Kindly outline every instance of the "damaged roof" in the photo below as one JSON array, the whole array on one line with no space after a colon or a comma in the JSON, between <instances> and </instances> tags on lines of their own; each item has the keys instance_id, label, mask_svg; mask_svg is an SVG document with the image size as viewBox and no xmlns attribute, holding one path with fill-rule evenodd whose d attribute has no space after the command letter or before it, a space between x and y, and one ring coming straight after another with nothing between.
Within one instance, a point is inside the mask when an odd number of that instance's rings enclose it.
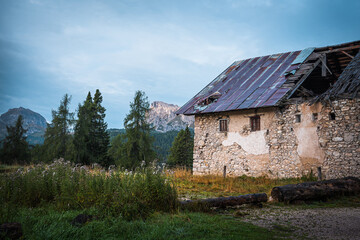
<instances>
[{"instance_id":1,"label":"damaged roof","mask_svg":"<svg viewBox=\"0 0 360 240\"><path fill-rule=\"evenodd\" d=\"M360 45L360 41L350 43L320 48L309 48L299 51L289 52L253 58L235 62L230 66L176 112L178 114L192 115L196 114L220 112L275 106L279 105L283 100L289 98L298 90L300 86L318 65L323 67L322 74L331 73L333 79L335 75L330 71L331 67L327 67L326 63L334 60L332 58L327 61L326 56L345 50L351 47L351 51L358 51ZM352 59L347 59L340 63L344 63L335 65L340 69L345 68Z\"/></svg>"},{"instance_id":2,"label":"damaged roof","mask_svg":"<svg viewBox=\"0 0 360 240\"><path fill-rule=\"evenodd\" d=\"M317 99L322 100L328 100L332 98L344 97L347 98L353 98L360 93L360 50L357 54L341 74L335 84L331 87Z\"/></svg>"}]
</instances>

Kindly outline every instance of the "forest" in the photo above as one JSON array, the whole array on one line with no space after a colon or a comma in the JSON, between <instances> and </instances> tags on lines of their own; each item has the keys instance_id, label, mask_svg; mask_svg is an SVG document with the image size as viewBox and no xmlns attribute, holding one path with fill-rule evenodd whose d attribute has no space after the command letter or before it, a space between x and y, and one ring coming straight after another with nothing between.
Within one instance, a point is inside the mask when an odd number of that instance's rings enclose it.
<instances>
[{"instance_id":1,"label":"forest","mask_svg":"<svg viewBox=\"0 0 360 240\"><path fill-rule=\"evenodd\" d=\"M116 165L120 167L133 168L137 166L143 161L147 163L155 160L159 163L169 163L173 166L191 166L192 158L192 145L188 143L193 142L193 129L187 129L179 131L157 132L146 122L146 114L149 109L149 103L144 92L137 91L130 106L131 110L124 120L125 129L108 129L105 120L106 110L102 105L103 97L98 89L92 97L90 91L83 103L78 105L76 113L70 112L71 96L65 94L57 110L52 110L52 121L48 125L44 137L44 144L30 145L25 137L26 129L23 128L21 115L14 126L7 126L8 135L1 143L1 163L9 164L49 163L54 159L63 158L72 162L87 165L96 163L105 167ZM184 161L175 159L185 155L189 156ZM188 135L184 136L185 130Z\"/></svg>"}]
</instances>

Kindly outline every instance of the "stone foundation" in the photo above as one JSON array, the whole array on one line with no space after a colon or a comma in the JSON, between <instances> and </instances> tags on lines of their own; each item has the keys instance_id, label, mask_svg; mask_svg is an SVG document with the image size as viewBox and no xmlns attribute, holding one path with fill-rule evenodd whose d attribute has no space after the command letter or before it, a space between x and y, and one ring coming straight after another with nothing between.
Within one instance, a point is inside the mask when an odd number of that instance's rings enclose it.
<instances>
[{"instance_id":1,"label":"stone foundation","mask_svg":"<svg viewBox=\"0 0 360 240\"><path fill-rule=\"evenodd\" d=\"M353 176L360 177L360 99L354 100L344 100L332 101L331 106L323 106L319 103L309 106L305 103L297 105L289 105L283 108L266 108L216 114L210 114L196 115L195 120L194 157L193 170L194 174L223 174L226 166L226 174L232 176L246 175L251 176L259 176L266 175L273 178L298 177L312 172L317 174L317 168L321 166L323 177L328 178L337 178L347 176ZM260 116L260 131L250 131L250 116ZM220 119L228 119L228 131L220 133L219 124ZM331 120L329 114L335 113L335 119Z\"/></svg>"}]
</instances>

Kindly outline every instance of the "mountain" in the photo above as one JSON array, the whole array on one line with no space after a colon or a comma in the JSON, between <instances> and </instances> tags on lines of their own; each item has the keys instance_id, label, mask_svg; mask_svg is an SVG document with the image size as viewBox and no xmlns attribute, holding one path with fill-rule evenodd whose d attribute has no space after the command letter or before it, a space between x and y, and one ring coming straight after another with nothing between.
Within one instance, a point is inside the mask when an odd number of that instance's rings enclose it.
<instances>
[{"instance_id":1,"label":"mountain","mask_svg":"<svg viewBox=\"0 0 360 240\"><path fill-rule=\"evenodd\" d=\"M194 116L176 115L175 113L179 108L179 106L159 101L155 101L151 103L150 110L147 116L147 120L154 128L154 130L161 132L166 132L174 130L178 131L187 127L194 128Z\"/></svg>"},{"instance_id":2,"label":"mountain","mask_svg":"<svg viewBox=\"0 0 360 240\"><path fill-rule=\"evenodd\" d=\"M17 108L10 109L5 113L0 116L0 139L4 139L7 134L6 126L14 126L19 115L22 115L23 119L23 128L27 129L26 136L28 136L28 141L32 144L41 143L41 139L45 131L47 126L46 119L38 113L32 111L32 110L21 107Z\"/></svg>"}]
</instances>

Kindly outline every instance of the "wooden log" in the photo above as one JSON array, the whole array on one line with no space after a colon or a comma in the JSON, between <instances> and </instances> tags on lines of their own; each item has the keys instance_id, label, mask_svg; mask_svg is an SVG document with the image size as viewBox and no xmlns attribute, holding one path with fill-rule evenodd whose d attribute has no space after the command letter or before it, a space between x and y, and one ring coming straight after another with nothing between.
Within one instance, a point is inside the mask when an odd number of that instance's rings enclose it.
<instances>
[{"instance_id":1,"label":"wooden log","mask_svg":"<svg viewBox=\"0 0 360 240\"><path fill-rule=\"evenodd\" d=\"M197 200L192 200L180 201L180 206L184 208L199 208L203 209L206 208L215 207L224 208L228 206L235 206L245 204L258 204L263 202L267 202L268 199L266 194L264 193L260 193L256 194L251 194L235 196L226 197L212 198Z\"/></svg>"},{"instance_id":2,"label":"wooden log","mask_svg":"<svg viewBox=\"0 0 360 240\"><path fill-rule=\"evenodd\" d=\"M296 184L291 184L283 186L273 188L271 194L272 198L276 201L280 202L291 203L298 201L302 201L325 200L331 198L342 196L354 195L360 193L360 179L353 177L347 177L340 179L334 179L322 181L315 182L311 182Z\"/></svg>"}]
</instances>

